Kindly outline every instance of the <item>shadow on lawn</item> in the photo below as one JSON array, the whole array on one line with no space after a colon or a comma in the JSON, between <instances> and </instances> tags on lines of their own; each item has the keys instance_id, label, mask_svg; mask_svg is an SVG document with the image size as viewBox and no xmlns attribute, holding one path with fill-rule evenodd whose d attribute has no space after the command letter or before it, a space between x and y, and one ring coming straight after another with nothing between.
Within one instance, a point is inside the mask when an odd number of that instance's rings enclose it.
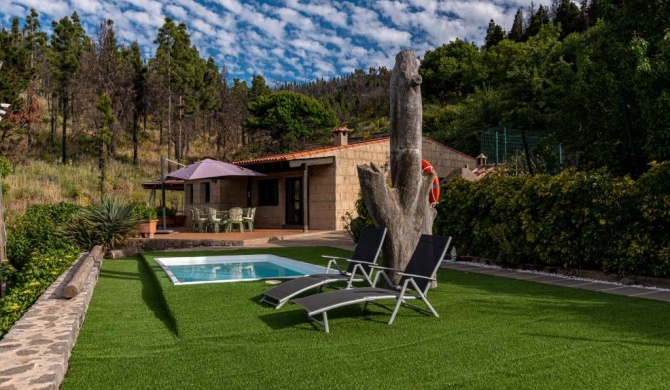
<instances>
[{"instance_id":1,"label":"shadow on lawn","mask_svg":"<svg viewBox=\"0 0 670 390\"><path fill-rule=\"evenodd\" d=\"M135 272L127 272L113 271L101 269L99 275L100 278L116 279L127 280L139 280L139 275Z\"/></svg>"},{"instance_id":2,"label":"shadow on lawn","mask_svg":"<svg viewBox=\"0 0 670 390\"><path fill-rule=\"evenodd\" d=\"M142 284L142 298L148 307L158 319L162 321L167 328L174 334L176 338L180 338L176 320L168 305L157 277L147 262L145 258L141 257L138 260L138 267L139 277Z\"/></svg>"},{"instance_id":3,"label":"shadow on lawn","mask_svg":"<svg viewBox=\"0 0 670 390\"><path fill-rule=\"evenodd\" d=\"M259 295L250 300L268 309L268 313L259 316L259 319L274 330L279 330L289 328L294 328L302 330L312 330L305 327L299 327L302 325L311 325L313 329L322 331L323 328L309 320L304 310L295 310L300 308L290 302L286 306L278 310L266 304L259 303L261 296ZM361 311L361 305L352 305L354 306L343 307L329 311L329 319L332 321L341 318L347 318L386 324L388 321L388 315L386 311L379 308L373 311L370 306L365 312Z\"/></svg>"}]
</instances>

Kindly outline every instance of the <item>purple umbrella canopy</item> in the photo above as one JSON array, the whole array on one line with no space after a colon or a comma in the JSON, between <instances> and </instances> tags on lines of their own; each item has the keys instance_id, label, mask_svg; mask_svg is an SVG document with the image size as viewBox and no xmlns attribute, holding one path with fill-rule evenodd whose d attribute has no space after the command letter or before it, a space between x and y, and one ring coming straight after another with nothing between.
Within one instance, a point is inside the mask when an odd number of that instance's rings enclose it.
<instances>
[{"instance_id":1,"label":"purple umbrella canopy","mask_svg":"<svg viewBox=\"0 0 670 390\"><path fill-rule=\"evenodd\" d=\"M172 178L186 180L211 179L215 178L238 177L255 177L266 176L266 175L246 168L212 159L205 159L192 164L174 171L167 174L165 178Z\"/></svg>"}]
</instances>

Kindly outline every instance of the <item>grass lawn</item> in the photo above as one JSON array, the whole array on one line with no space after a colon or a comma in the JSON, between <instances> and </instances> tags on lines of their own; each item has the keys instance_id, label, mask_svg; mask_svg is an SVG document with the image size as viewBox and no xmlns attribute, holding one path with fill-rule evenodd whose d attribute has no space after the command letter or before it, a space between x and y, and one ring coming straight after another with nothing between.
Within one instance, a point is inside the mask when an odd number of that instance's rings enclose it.
<instances>
[{"instance_id":1,"label":"grass lawn","mask_svg":"<svg viewBox=\"0 0 670 390\"><path fill-rule=\"evenodd\" d=\"M63 389L408 389L481 388L498 389L624 389L667 388L670 378L670 309L667 303L592 292L476 274L439 270L439 286L427 295L442 317L431 317L403 308L392 326L386 324L390 313L373 305L365 314L356 306L334 310L329 315L331 331L328 335L308 322L304 311L290 304L279 310L258 303L260 293L269 287L261 281L173 286L153 260L155 254L144 254L144 259L105 260L86 318L73 353ZM266 253L322 264L320 254L347 255L345 250L317 247L227 251L215 254ZM190 252L194 255L212 255L216 252ZM184 256L184 252L169 255Z\"/></svg>"}]
</instances>

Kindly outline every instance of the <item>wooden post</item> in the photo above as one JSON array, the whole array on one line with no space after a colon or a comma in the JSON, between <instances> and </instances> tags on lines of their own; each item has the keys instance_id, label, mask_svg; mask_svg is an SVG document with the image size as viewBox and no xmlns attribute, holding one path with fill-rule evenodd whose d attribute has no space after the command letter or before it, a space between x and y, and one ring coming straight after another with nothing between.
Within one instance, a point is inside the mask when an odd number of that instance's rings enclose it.
<instances>
[{"instance_id":1,"label":"wooden post","mask_svg":"<svg viewBox=\"0 0 670 390\"><path fill-rule=\"evenodd\" d=\"M433 180L433 174L423 174L421 167L422 131L422 106L420 86L422 80L418 72L420 63L411 49L397 53L396 63L391 76L390 95L390 119L391 123L390 148L391 188L387 184L384 171L374 164L358 166L358 174L364 201L374 223L379 227L386 227L388 231L383 247L384 265L404 270L411 255L422 234L432 234L432 225L437 213L429 204L428 196Z\"/></svg>"}]
</instances>

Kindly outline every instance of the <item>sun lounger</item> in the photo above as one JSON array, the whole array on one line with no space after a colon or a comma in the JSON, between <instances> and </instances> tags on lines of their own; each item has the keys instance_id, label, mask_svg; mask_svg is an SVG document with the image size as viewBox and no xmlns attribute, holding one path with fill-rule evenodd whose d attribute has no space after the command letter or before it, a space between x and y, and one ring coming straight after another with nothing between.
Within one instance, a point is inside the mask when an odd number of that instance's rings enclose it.
<instances>
[{"instance_id":1,"label":"sun lounger","mask_svg":"<svg viewBox=\"0 0 670 390\"><path fill-rule=\"evenodd\" d=\"M290 280L262 293L261 302L265 302L279 309L292 298L306 291L316 288L320 289L325 285L341 282L347 282L347 288L351 288L352 283L365 280L372 286L371 271L370 266L375 264L380 252L383 241L386 234L386 228L365 228L361 233L358 243L350 259L331 256L322 256L329 259L326 273L310 275ZM336 260L343 260L348 262L346 269L342 270Z\"/></svg>"},{"instance_id":2,"label":"sun lounger","mask_svg":"<svg viewBox=\"0 0 670 390\"><path fill-rule=\"evenodd\" d=\"M388 324L392 324L400 307L404 306L440 317L426 297L427 293L451 241L451 237L445 237L426 235L422 235L412 256L403 272L396 271L401 277L398 283L394 284L383 271L392 269L379 266L371 266L378 270L371 287L356 288L326 292L293 300L294 303L306 310L310 320L320 324L324 327L325 332L329 332L327 312L336 308L359 303L363 303L363 311L370 302L386 308L374 301L381 300L397 300ZM428 309L406 303L409 299L421 299ZM380 279L380 274L391 288L384 288L376 287ZM315 318L317 314L322 314L322 322Z\"/></svg>"}]
</instances>

